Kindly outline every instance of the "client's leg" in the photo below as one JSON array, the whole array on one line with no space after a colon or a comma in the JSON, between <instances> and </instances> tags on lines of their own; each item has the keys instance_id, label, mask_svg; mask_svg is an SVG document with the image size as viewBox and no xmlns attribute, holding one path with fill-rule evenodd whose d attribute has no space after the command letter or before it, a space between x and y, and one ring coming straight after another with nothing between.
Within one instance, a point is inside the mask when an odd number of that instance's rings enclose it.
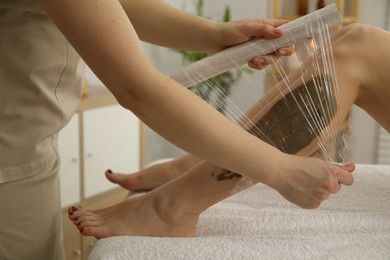
<instances>
[{"instance_id":1,"label":"client's leg","mask_svg":"<svg viewBox=\"0 0 390 260\"><path fill-rule=\"evenodd\" d=\"M390 50L388 46L390 42L390 32L377 28L365 25L355 24L344 28L336 36L334 42L334 54L337 59L339 84L343 89L343 101L348 103L352 101L367 112L372 117L384 128L390 133L390 74L388 69L390 68Z\"/></svg>"},{"instance_id":2,"label":"client's leg","mask_svg":"<svg viewBox=\"0 0 390 260\"><path fill-rule=\"evenodd\" d=\"M70 217L83 235L92 235L98 238L113 236L124 235L159 236L178 237L184 237L195 236L196 227L198 220L199 214L211 205L229 196L232 189L237 182L241 177L237 175L230 179L227 178L222 181L217 181L216 177L210 175L219 175L223 174L219 168L207 163L200 163L186 173L142 196L131 198L111 207L94 211L69 209Z\"/></svg>"},{"instance_id":3,"label":"client's leg","mask_svg":"<svg viewBox=\"0 0 390 260\"><path fill-rule=\"evenodd\" d=\"M70 217L84 235L93 235L97 237L104 237L118 235L184 236L194 236L196 225L200 213L217 202L231 195L231 190L241 178L241 176L219 168L206 162L202 162L185 174L143 196L131 199L109 208L95 211L77 210L70 210ZM268 169L274 173L274 180L260 180L265 183L273 183L272 187L281 193L286 199L303 207L312 208L316 207L333 192L337 192L339 188L338 182L343 174L342 168L329 164L317 159L285 155L285 160L273 169ZM360 46L355 38L358 34L362 39L373 32L364 27L358 28L344 29L334 43L334 53L339 65L336 75L339 81L339 86L343 92L343 98L339 103L337 113L341 113L340 118L346 115L354 101L367 110L378 121L386 123L386 113L374 109L377 99L383 98L372 95L368 99L364 94L368 86L372 94L376 91L388 97L389 93L386 88L376 85L377 79L370 78L372 71L362 69L360 64L367 61L361 59L360 51L364 50L366 46ZM259 116L256 122L272 114L272 107L279 106L277 98L268 109L260 109L264 112L260 116L255 109L248 112L253 119ZM377 42L381 39L388 41L388 34L379 31ZM299 90L301 85L295 81L290 88L293 92ZM304 143L308 146L315 145L314 139ZM354 166L345 166L344 170L352 171ZM357 52L352 58L344 53ZM376 60L382 60L383 51L380 55L376 55ZM388 110L388 104L378 104ZM344 46L353 46L353 50L345 49ZM264 99L273 100L272 96L267 95ZM334 114L330 120L340 116ZM305 150L305 145L298 152ZM386 76L380 76L383 80ZM254 128L246 128L250 131ZM386 58L385 63L390 61ZM370 61L375 61L373 57Z\"/></svg>"}]
</instances>

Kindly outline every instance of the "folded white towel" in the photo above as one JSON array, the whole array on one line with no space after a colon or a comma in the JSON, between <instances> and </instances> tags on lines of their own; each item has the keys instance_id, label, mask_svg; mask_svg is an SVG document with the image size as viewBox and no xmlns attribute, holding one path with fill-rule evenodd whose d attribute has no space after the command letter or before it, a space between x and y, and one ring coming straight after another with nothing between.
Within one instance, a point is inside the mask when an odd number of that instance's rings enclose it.
<instances>
[{"instance_id":1,"label":"folded white towel","mask_svg":"<svg viewBox=\"0 0 390 260\"><path fill-rule=\"evenodd\" d=\"M301 209L289 203L275 191L261 184L255 186L217 204L210 208L202 214L198 227L198 238L177 238L131 237L127 236L106 238L97 241L89 259L94 260L123 259L264 259L390 259L390 166L370 165L358 165L355 174L355 183L349 187L344 186L340 192L332 196L316 210L307 210Z\"/></svg>"}]
</instances>

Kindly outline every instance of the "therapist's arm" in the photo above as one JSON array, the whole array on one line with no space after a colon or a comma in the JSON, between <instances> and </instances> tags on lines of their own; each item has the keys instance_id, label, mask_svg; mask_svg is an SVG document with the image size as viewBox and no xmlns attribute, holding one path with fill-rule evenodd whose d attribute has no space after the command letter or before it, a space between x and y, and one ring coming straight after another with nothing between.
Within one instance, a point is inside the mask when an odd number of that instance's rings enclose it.
<instances>
[{"instance_id":1,"label":"therapist's arm","mask_svg":"<svg viewBox=\"0 0 390 260\"><path fill-rule=\"evenodd\" d=\"M160 0L120 0L121 4L136 30L141 40L151 43L168 47L185 50L212 53L248 40L256 37L271 38L280 37L281 35L279 31L274 28L286 22L282 20L268 19L248 19L225 23L216 22L191 14L183 12L171 6L164 1ZM290 48L284 48L286 51L291 52Z\"/></svg>"},{"instance_id":2,"label":"therapist's arm","mask_svg":"<svg viewBox=\"0 0 390 260\"><path fill-rule=\"evenodd\" d=\"M149 63L145 57L136 33L118 1L96 0L41 0L50 16L75 48L90 67L116 97L120 104L134 113L145 123L168 140L185 150L201 158L212 162L225 168L244 174L253 174L265 167L269 170L263 172L265 178L266 173L272 172L284 155L279 151L246 132L241 128L224 117L199 98L177 83L160 73Z\"/></svg>"}]
</instances>

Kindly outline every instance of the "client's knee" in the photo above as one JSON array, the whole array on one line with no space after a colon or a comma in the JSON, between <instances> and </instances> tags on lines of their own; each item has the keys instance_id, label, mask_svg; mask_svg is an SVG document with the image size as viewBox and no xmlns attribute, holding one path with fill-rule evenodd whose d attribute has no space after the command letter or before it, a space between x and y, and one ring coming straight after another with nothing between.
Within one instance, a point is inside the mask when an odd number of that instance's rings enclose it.
<instances>
[{"instance_id":1,"label":"client's knee","mask_svg":"<svg viewBox=\"0 0 390 260\"><path fill-rule=\"evenodd\" d=\"M368 25L359 23L352 23L354 24L347 25L341 28L337 33L337 34L341 34L345 36L347 36L351 38L358 38L362 36L364 36L364 34L369 33L370 30L372 30L372 27Z\"/></svg>"},{"instance_id":2,"label":"client's knee","mask_svg":"<svg viewBox=\"0 0 390 260\"><path fill-rule=\"evenodd\" d=\"M368 61L373 58L367 50L372 49L373 39L375 36L377 29L368 25L355 23L344 27L338 31L334 38L336 39L333 43L333 54L338 63L343 64L346 66L352 66L357 67L356 62L359 61L364 60Z\"/></svg>"},{"instance_id":3,"label":"client's knee","mask_svg":"<svg viewBox=\"0 0 390 260\"><path fill-rule=\"evenodd\" d=\"M348 40L361 40L368 39L370 38L370 34L374 32L377 28L366 24L358 23L354 23L343 27L338 33L340 33L344 35Z\"/></svg>"},{"instance_id":4,"label":"client's knee","mask_svg":"<svg viewBox=\"0 0 390 260\"><path fill-rule=\"evenodd\" d=\"M336 49L342 45L343 49L349 54L354 53L352 54L357 54L357 50L367 47L368 44L372 43L373 37L374 39L378 29L374 27L364 24L354 23L356 24L351 24L344 27L338 31L335 37L337 40L333 43Z\"/></svg>"}]
</instances>

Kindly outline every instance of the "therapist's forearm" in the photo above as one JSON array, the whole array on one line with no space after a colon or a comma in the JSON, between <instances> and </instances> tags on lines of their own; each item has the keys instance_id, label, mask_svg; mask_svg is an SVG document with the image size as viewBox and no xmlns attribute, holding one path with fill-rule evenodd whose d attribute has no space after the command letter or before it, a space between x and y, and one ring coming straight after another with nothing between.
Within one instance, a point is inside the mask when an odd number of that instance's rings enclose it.
<instances>
[{"instance_id":1,"label":"therapist's forearm","mask_svg":"<svg viewBox=\"0 0 390 260\"><path fill-rule=\"evenodd\" d=\"M213 52L218 43L210 41L216 40L212 37L205 37L213 34L218 24L210 20L188 13L183 12L175 8L160 0L119 0L136 30L141 40L154 44L178 49L205 52Z\"/></svg>"},{"instance_id":2,"label":"therapist's forearm","mask_svg":"<svg viewBox=\"0 0 390 260\"><path fill-rule=\"evenodd\" d=\"M120 5L116 1L96 0L55 0L42 0L49 14L90 67L110 90L122 105L132 111L143 121L168 140L185 150L201 158L233 171L250 176L259 175L259 181L266 182L273 170L281 160L282 155L279 151L246 132L242 128L228 120L198 97L171 79L165 76L152 67L144 55L137 36Z\"/></svg>"}]
</instances>

